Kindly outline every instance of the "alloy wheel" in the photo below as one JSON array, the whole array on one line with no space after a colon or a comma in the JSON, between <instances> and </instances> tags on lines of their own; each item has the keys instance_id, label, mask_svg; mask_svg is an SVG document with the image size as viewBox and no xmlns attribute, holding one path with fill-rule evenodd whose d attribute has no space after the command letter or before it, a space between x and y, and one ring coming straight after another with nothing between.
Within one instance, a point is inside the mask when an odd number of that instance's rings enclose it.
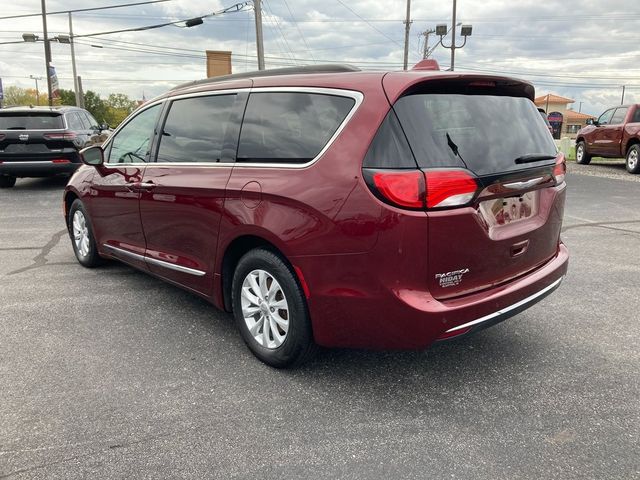
<instances>
[{"instance_id":1,"label":"alloy wheel","mask_svg":"<svg viewBox=\"0 0 640 480\"><path fill-rule=\"evenodd\" d=\"M73 233L73 237L77 252L78 252L81 257L85 257L88 255L90 247L90 238L87 223L84 215L79 209L74 212L72 223Z\"/></svg>"},{"instance_id":2,"label":"alloy wheel","mask_svg":"<svg viewBox=\"0 0 640 480\"><path fill-rule=\"evenodd\" d=\"M250 272L243 281L241 292L241 301L242 315L249 332L256 342L267 349L275 349L281 346L286 339L289 327L289 307L283 289L275 278L265 270L257 269Z\"/></svg>"}]
</instances>

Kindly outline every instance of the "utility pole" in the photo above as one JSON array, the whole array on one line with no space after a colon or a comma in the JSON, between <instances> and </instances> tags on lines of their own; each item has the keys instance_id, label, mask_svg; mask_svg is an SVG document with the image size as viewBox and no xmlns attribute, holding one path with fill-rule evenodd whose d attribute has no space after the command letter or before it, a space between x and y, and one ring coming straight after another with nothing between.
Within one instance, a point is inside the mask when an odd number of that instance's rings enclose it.
<instances>
[{"instance_id":1,"label":"utility pole","mask_svg":"<svg viewBox=\"0 0 640 480\"><path fill-rule=\"evenodd\" d=\"M408 60L409 42L409 38L411 23L410 16L411 4L411 0L407 0L406 9L405 31L404 50L404 56L403 69L406 71L408 68Z\"/></svg>"},{"instance_id":2,"label":"utility pole","mask_svg":"<svg viewBox=\"0 0 640 480\"><path fill-rule=\"evenodd\" d=\"M30 78L34 80L35 80L36 96L36 103L39 107L39 88L38 81L42 79L42 77L34 76L35 75L30 75Z\"/></svg>"},{"instance_id":3,"label":"utility pole","mask_svg":"<svg viewBox=\"0 0 640 480\"><path fill-rule=\"evenodd\" d=\"M73 32L72 13L70 10L68 13L69 27L69 41L71 50L72 68L74 84L74 90L76 102L76 106L82 107L82 100L80 97L77 78L77 74L74 43L73 36Z\"/></svg>"},{"instance_id":4,"label":"utility pole","mask_svg":"<svg viewBox=\"0 0 640 480\"><path fill-rule=\"evenodd\" d=\"M436 32L435 31L434 29L429 29L425 31L421 34L424 36L423 58L424 59L428 58L430 54L428 46L428 43L429 35Z\"/></svg>"},{"instance_id":5,"label":"utility pole","mask_svg":"<svg viewBox=\"0 0 640 480\"><path fill-rule=\"evenodd\" d=\"M53 106L53 96L51 78L49 69L51 62L51 56L50 43L48 37L47 27L46 12L46 0L41 0L41 4L43 24L43 29L44 43L45 53L46 75L47 80L48 100L49 106Z\"/></svg>"},{"instance_id":6,"label":"utility pole","mask_svg":"<svg viewBox=\"0 0 640 480\"><path fill-rule=\"evenodd\" d=\"M253 0L254 6L255 19L256 29L256 40L258 63L258 70L265 70L264 55L263 37L262 26L261 0Z\"/></svg>"},{"instance_id":7,"label":"utility pole","mask_svg":"<svg viewBox=\"0 0 640 480\"><path fill-rule=\"evenodd\" d=\"M579 104L579 113L581 113L581 109L582 107L583 101L580 101Z\"/></svg>"},{"instance_id":8,"label":"utility pole","mask_svg":"<svg viewBox=\"0 0 640 480\"><path fill-rule=\"evenodd\" d=\"M454 71L455 59L455 53L456 45L455 41L456 29L456 22L457 4L457 0L453 0L452 26L453 26L452 31L451 54L450 71Z\"/></svg>"},{"instance_id":9,"label":"utility pole","mask_svg":"<svg viewBox=\"0 0 640 480\"><path fill-rule=\"evenodd\" d=\"M622 88L622 92L621 105L624 104L625 91L626 85L623 85Z\"/></svg>"}]
</instances>

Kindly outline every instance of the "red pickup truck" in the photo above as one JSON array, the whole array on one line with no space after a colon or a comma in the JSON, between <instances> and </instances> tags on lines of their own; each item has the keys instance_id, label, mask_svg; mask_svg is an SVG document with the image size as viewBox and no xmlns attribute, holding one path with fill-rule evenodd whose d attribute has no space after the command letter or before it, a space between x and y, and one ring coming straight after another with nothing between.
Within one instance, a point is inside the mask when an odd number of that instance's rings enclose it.
<instances>
[{"instance_id":1,"label":"red pickup truck","mask_svg":"<svg viewBox=\"0 0 640 480\"><path fill-rule=\"evenodd\" d=\"M607 110L596 120L591 121L577 133L576 142L576 161L580 164L589 164L593 156L612 158L626 158L626 167L629 172L635 174L640 173L640 104L613 107Z\"/></svg>"}]
</instances>

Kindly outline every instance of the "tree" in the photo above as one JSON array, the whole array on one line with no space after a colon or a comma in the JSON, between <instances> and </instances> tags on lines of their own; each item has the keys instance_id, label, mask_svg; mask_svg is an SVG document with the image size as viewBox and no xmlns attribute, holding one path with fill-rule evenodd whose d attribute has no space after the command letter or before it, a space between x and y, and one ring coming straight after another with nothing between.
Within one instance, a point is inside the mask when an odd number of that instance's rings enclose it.
<instances>
[{"instance_id":1,"label":"tree","mask_svg":"<svg viewBox=\"0 0 640 480\"><path fill-rule=\"evenodd\" d=\"M16 86L10 86L4 89L4 100L3 102L5 106L21 106L38 105L36 93L36 89L26 89ZM40 93L39 98L39 105L47 105L48 97L46 93Z\"/></svg>"},{"instance_id":2,"label":"tree","mask_svg":"<svg viewBox=\"0 0 640 480\"><path fill-rule=\"evenodd\" d=\"M84 96L85 109L89 111L99 124L107 123L107 107L106 103L102 100L98 94L88 89Z\"/></svg>"},{"instance_id":3,"label":"tree","mask_svg":"<svg viewBox=\"0 0 640 480\"><path fill-rule=\"evenodd\" d=\"M119 124L136 108L137 104L127 96L123 94L110 94L105 102L107 109L105 120L109 125L115 128Z\"/></svg>"},{"instance_id":4,"label":"tree","mask_svg":"<svg viewBox=\"0 0 640 480\"><path fill-rule=\"evenodd\" d=\"M58 100L60 105L72 106L76 105L75 93L71 90L59 89L59 98Z\"/></svg>"}]
</instances>

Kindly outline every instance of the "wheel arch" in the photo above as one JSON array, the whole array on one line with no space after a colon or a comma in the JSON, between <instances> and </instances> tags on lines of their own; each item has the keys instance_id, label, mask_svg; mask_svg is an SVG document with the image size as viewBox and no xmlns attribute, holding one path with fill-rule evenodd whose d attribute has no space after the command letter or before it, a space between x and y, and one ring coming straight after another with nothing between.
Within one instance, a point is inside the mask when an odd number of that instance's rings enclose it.
<instances>
[{"instance_id":1,"label":"wheel arch","mask_svg":"<svg viewBox=\"0 0 640 480\"><path fill-rule=\"evenodd\" d=\"M636 137L634 137L629 139L625 147L624 151L625 157L628 155L630 148L634 145L639 145L640 143L640 138Z\"/></svg>"},{"instance_id":2,"label":"wheel arch","mask_svg":"<svg viewBox=\"0 0 640 480\"><path fill-rule=\"evenodd\" d=\"M270 251L281 257L284 262L288 265L299 283L301 283L300 274L284 252L282 248L280 248L273 242L263 236L256 234L243 234L233 239L225 248L220 267L222 298L224 311L232 312L231 291L234 271L241 257L251 250L258 248L262 248ZM302 289L306 291L305 285L301 285Z\"/></svg>"},{"instance_id":3,"label":"wheel arch","mask_svg":"<svg viewBox=\"0 0 640 480\"><path fill-rule=\"evenodd\" d=\"M64 193L63 202L64 214L65 222L68 228L68 219L69 213L71 206L75 200L80 198L80 195L76 192L72 190L68 190Z\"/></svg>"}]
</instances>

